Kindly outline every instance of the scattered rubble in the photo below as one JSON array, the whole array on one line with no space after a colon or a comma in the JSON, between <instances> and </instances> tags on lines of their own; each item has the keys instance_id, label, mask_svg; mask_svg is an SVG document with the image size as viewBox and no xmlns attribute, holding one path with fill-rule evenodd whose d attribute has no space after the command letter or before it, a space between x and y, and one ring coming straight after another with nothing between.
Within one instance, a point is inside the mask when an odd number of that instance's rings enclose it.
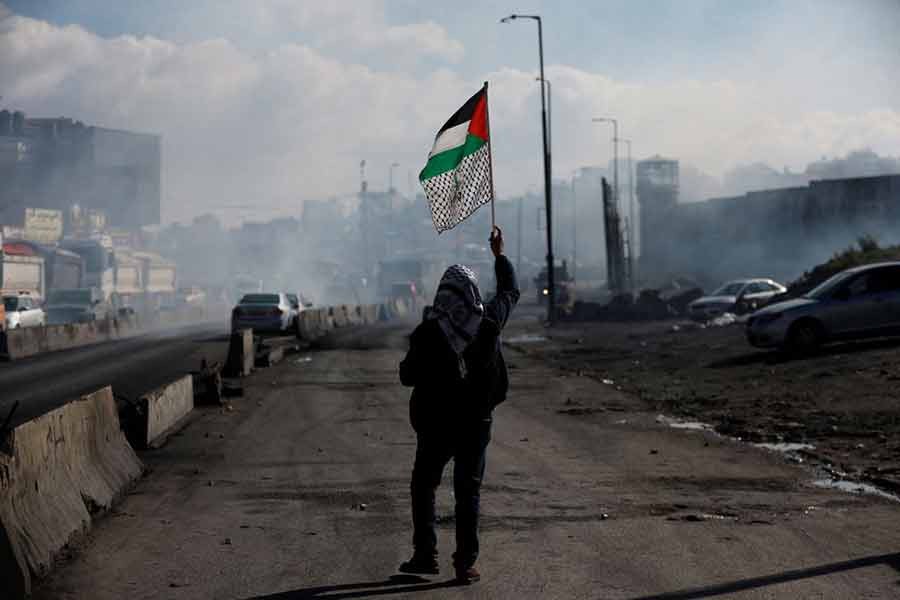
<instances>
[{"instance_id":1,"label":"scattered rubble","mask_svg":"<svg viewBox=\"0 0 900 600\"><path fill-rule=\"evenodd\" d=\"M569 312L561 314L562 320L577 321L643 321L668 319L687 315L689 304L703 295L703 289L684 279L674 281L662 288L641 290L636 297L629 293L616 295L607 304L576 301Z\"/></svg>"},{"instance_id":2,"label":"scattered rubble","mask_svg":"<svg viewBox=\"0 0 900 600\"><path fill-rule=\"evenodd\" d=\"M215 405L222 404L224 400L223 389L223 384L220 363L216 362L209 365L204 357L202 360L199 371L191 371L193 382L195 403L200 404Z\"/></svg>"}]
</instances>

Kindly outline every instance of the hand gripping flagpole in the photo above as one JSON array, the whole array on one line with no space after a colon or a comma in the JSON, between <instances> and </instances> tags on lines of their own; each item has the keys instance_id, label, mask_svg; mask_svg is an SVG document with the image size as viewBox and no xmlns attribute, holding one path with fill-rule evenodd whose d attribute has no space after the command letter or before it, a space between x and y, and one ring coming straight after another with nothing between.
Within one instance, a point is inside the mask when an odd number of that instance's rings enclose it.
<instances>
[{"instance_id":1,"label":"hand gripping flagpole","mask_svg":"<svg viewBox=\"0 0 900 600\"><path fill-rule=\"evenodd\" d=\"M488 137L488 152L489 172L491 196L491 236L493 236L496 226L495 203L495 199L492 162L492 133L490 124L489 111L488 86L488 82L484 81L485 103L485 114L487 123Z\"/></svg>"}]
</instances>

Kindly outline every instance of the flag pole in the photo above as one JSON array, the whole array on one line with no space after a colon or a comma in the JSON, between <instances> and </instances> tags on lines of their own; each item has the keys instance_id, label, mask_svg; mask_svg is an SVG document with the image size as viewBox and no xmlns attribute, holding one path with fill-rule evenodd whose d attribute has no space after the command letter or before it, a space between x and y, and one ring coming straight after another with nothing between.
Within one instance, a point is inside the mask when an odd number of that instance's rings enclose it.
<instances>
[{"instance_id":1,"label":"flag pole","mask_svg":"<svg viewBox=\"0 0 900 600\"><path fill-rule=\"evenodd\" d=\"M494 228L496 227L495 202L492 161L492 135L489 115L488 82L484 81L485 101L485 107L488 135L489 172L491 195L491 235L493 235Z\"/></svg>"}]
</instances>

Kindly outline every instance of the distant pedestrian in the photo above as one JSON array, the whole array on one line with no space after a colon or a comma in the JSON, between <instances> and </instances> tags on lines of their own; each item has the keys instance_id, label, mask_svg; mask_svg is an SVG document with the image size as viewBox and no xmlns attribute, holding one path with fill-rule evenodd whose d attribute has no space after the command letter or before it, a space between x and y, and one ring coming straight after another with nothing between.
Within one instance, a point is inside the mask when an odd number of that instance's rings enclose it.
<instances>
[{"instance_id":1,"label":"distant pedestrian","mask_svg":"<svg viewBox=\"0 0 900 600\"><path fill-rule=\"evenodd\" d=\"M435 494L447 462L454 460L454 481L456 533L456 551L452 558L459 583L473 583L481 578L474 566L478 555L478 524L480 492L485 467L487 446L490 441L493 409L506 398L508 387L508 373L501 350L500 334L520 296L512 263L503 255L504 242L501 229L495 228L490 237L491 249L495 257L496 296L486 303L482 301L475 274L462 264L448 267L441 280L434 301L410 337L410 349L399 367L402 385L413 387L410 403L410 419L417 436L417 446L411 484L414 555L399 567L403 573L438 574L435 502Z\"/></svg>"}]
</instances>

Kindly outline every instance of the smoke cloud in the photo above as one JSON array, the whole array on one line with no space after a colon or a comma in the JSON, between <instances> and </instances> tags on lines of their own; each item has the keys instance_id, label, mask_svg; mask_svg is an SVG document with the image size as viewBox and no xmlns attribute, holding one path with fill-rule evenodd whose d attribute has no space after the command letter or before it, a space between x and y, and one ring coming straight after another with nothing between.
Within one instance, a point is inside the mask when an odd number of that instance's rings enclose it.
<instances>
[{"instance_id":1,"label":"smoke cloud","mask_svg":"<svg viewBox=\"0 0 900 600\"><path fill-rule=\"evenodd\" d=\"M228 224L242 219L297 214L304 200L346 196L358 190L358 161L366 158L374 186L385 187L390 163L401 163L396 174L402 190L422 165L435 131L447 116L486 79L490 81L497 191L502 195L520 194L540 183L539 94L534 71L508 67L473 74L453 66L476 51L435 21L393 23L381 2L314 3L268 0L256 3L226 2L221 9L230 20L241 19L273 40L264 45L216 37L172 39L126 35L102 37L77 25L61 26L8 13L0 22L0 88L4 104L37 116L70 116L92 124L158 133L163 136L163 219L172 222L214 210ZM717 178L736 165L764 161L778 169L788 166L797 170L825 155L842 155L864 147L889 156L900 155L900 109L886 95L884 105L855 110L836 104L790 102L790 87L774 88L736 68L734 77L628 80L566 64L549 64L546 75L553 83L554 175L563 178L584 164L606 164L611 155L608 126L591 125L591 117L614 114L634 141L636 159L657 153L675 157Z\"/></svg>"}]
</instances>

